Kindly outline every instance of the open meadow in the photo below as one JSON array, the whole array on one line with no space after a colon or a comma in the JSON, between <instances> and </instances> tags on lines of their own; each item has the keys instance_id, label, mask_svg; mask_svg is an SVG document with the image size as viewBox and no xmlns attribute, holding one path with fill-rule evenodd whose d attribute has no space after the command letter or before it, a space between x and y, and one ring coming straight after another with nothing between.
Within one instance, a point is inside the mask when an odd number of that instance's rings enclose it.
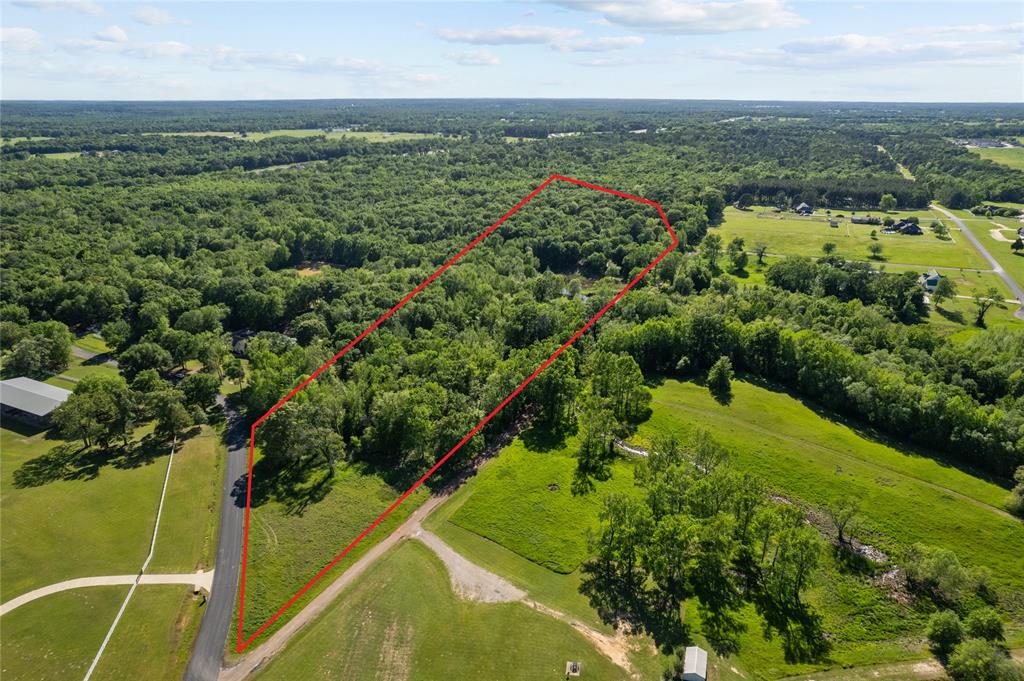
<instances>
[{"instance_id":1,"label":"open meadow","mask_svg":"<svg viewBox=\"0 0 1024 681\"><path fill-rule=\"evenodd\" d=\"M928 211L897 211L891 214L894 219L917 216L925 233L919 236L881 234L881 226L853 224L847 219L839 222L839 227L830 227L829 222L797 217L793 213L768 214L767 218L758 216L769 210L757 207L744 211L728 206L722 225L715 230L722 238L724 246L737 237L744 239L748 252L758 243L766 244L771 254L822 256L822 246L828 242L836 244L836 255L852 260L869 261L877 265L889 263L918 266L923 270L933 267L942 267L988 269L986 263L967 241L958 237L958 233L948 219L952 240L940 240L927 228L931 221L940 217ZM874 259L868 248L871 243L879 243L884 248L879 259ZM872 230L877 231L876 240L870 237ZM884 213L875 211L874 216L885 217Z\"/></svg>"},{"instance_id":2,"label":"open meadow","mask_svg":"<svg viewBox=\"0 0 1024 681\"><path fill-rule=\"evenodd\" d=\"M1016 147L988 148L973 148L969 150L983 159L989 160L1015 169L1024 171L1024 147Z\"/></svg>"},{"instance_id":3,"label":"open meadow","mask_svg":"<svg viewBox=\"0 0 1024 681\"><path fill-rule=\"evenodd\" d=\"M445 565L419 541L406 541L386 554L374 568L359 578L315 623L305 628L285 651L277 657L255 678L285 681L316 678L355 681L399 678L411 681L432 681L438 679L491 679L497 681L531 681L563 678L566 660L580 661L586 678L610 681L629 678L627 673L598 652L591 643L570 626L518 603L479 603L461 600L452 590Z\"/></svg>"}]
</instances>

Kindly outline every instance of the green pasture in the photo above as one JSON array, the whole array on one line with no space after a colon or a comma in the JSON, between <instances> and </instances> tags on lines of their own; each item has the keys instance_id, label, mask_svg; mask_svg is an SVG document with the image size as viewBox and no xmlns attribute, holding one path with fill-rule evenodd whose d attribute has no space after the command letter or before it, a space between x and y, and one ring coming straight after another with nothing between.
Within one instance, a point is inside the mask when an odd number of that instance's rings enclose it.
<instances>
[{"instance_id":1,"label":"green pasture","mask_svg":"<svg viewBox=\"0 0 1024 681\"><path fill-rule=\"evenodd\" d=\"M971 152L980 157L1018 170L1024 171L1024 147L1005 147L1001 148L980 148L970 149Z\"/></svg>"},{"instance_id":2,"label":"green pasture","mask_svg":"<svg viewBox=\"0 0 1024 681\"><path fill-rule=\"evenodd\" d=\"M996 239L990 234L990 230L994 229L993 221L1005 227L1023 224L1008 218L980 218L964 210L952 211L966 226L1013 279L1019 285L1024 286L1024 255L1015 254L1010 247L1010 243ZM1009 239L1008 232L1002 232L1006 234Z\"/></svg>"},{"instance_id":3,"label":"green pasture","mask_svg":"<svg viewBox=\"0 0 1024 681\"><path fill-rule=\"evenodd\" d=\"M26 604L4 616L0 621L1 675L7 681L65 681L82 678L92 661L128 590L128 586L106 586L78 589L54 594Z\"/></svg>"},{"instance_id":4,"label":"green pasture","mask_svg":"<svg viewBox=\"0 0 1024 681\"><path fill-rule=\"evenodd\" d=\"M408 541L386 554L373 570L365 573L314 623L305 628L256 678L286 681L290 679L335 679L348 681L396 679L431 681L438 679L487 679L493 681L531 681L563 678L566 660L581 661L584 679L629 679L628 674L594 649L593 645L569 625L517 603L483 604L460 600L452 591L445 566L428 548L416 541Z\"/></svg>"},{"instance_id":5,"label":"green pasture","mask_svg":"<svg viewBox=\"0 0 1024 681\"><path fill-rule=\"evenodd\" d=\"M839 222L839 227L830 227L828 222L796 217L792 214L777 214L783 217L757 217L768 209L755 208L745 212L728 206L723 224L714 230L723 238L723 248L735 237L743 238L749 252L757 243L765 243L773 254L821 257L823 244L831 242L837 245L836 254L851 260L871 261L877 264L891 263L920 266L926 268L934 266L989 269L971 245L961 238L955 229L951 230L952 240L946 241L938 239L927 227L937 217L928 211L898 211L891 214L895 218L919 216L925 234L918 236L881 234L881 226L852 224L848 219ZM873 259L867 246L876 242L883 246L880 260ZM877 231L877 240L869 237L872 230ZM843 213L849 219L849 212L833 211L834 215ZM872 214L884 218L884 213L876 212Z\"/></svg>"}]
</instances>

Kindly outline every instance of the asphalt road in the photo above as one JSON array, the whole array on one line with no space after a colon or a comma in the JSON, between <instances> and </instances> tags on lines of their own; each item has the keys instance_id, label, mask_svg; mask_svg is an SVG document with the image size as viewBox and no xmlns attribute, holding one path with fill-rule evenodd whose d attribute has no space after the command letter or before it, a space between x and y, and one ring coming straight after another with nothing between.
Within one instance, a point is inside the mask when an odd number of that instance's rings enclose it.
<instances>
[{"instance_id":1,"label":"asphalt road","mask_svg":"<svg viewBox=\"0 0 1024 681\"><path fill-rule=\"evenodd\" d=\"M228 454L223 486L216 561L212 588L200 628L185 675L185 681L216 681L220 673L226 641L231 623L238 584L244 520L244 477L247 471L248 431L240 414L234 409L222 402L225 415L228 420Z\"/></svg>"},{"instance_id":2,"label":"asphalt road","mask_svg":"<svg viewBox=\"0 0 1024 681\"><path fill-rule=\"evenodd\" d=\"M943 213L953 220L960 229L962 234L969 240L990 264L995 274L1002 279L1017 300L1021 303L1021 307L1015 312L1015 316L1020 319L1024 319L1024 291L992 256L980 241L967 227L962 220L946 210L938 206L932 205L932 208Z\"/></svg>"}]
</instances>

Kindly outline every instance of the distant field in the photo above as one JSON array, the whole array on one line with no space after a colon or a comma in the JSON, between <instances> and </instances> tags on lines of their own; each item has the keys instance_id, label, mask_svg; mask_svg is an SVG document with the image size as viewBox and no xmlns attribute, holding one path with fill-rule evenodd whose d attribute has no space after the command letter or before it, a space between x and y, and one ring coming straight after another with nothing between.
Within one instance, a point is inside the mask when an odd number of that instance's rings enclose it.
<instances>
[{"instance_id":1,"label":"distant field","mask_svg":"<svg viewBox=\"0 0 1024 681\"><path fill-rule=\"evenodd\" d=\"M108 586L74 590L55 594L27 604L0 618L0 646L3 650L2 675L5 681L64 681L81 679L95 655L128 590L127 586Z\"/></svg>"},{"instance_id":2,"label":"distant field","mask_svg":"<svg viewBox=\"0 0 1024 681\"><path fill-rule=\"evenodd\" d=\"M1008 218L980 218L965 210L957 210L952 212L963 220L967 227L981 242L990 253L1019 285L1024 287L1024 255L1015 255L1010 247L1010 243L993 238L989 231L994 228L993 221L1005 227L1018 226L1022 224Z\"/></svg>"},{"instance_id":3,"label":"distant field","mask_svg":"<svg viewBox=\"0 0 1024 681\"><path fill-rule=\"evenodd\" d=\"M1006 147L1002 148L980 148L970 149L970 151L984 159L991 160L995 162L1015 169L1024 171L1024 147Z\"/></svg>"},{"instance_id":4,"label":"distant field","mask_svg":"<svg viewBox=\"0 0 1024 681\"><path fill-rule=\"evenodd\" d=\"M611 480L598 484L597 492L583 497L573 497L571 491L572 474L575 468L574 450L578 445L574 439L563 449L544 452L529 451L519 439L504 450L498 459L481 470L474 481L474 493L450 519L454 524L498 543L544 567L563 574L573 572L588 555L587 531L597 527L603 497L609 493L634 491L632 465L626 461L616 462Z\"/></svg>"},{"instance_id":5,"label":"distant field","mask_svg":"<svg viewBox=\"0 0 1024 681\"><path fill-rule=\"evenodd\" d=\"M961 238L956 230L951 230L952 241L942 241L927 229L931 221L939 218L927 211L896 211L891 216L895 218L918 216L925 234L920 236L882 235L880 226L855 225L847 221L832 229L827 222L802 219L787 215L780 219L773 217L758 218L759 208L743 212L729 206L726 210L723 224L711 232L721 234L723 246L736 237L742 237L749 252L758 242L768 245L770 253L821 257L822 245L827 242L836 243L838 255L854 260L868 261L872 257L868 247L873 241L870 237L871 230L878 230L877 240L883 247L882 258L877 264L892 263L919 265L923 268L935 266L987 269L986 265L971 245ZM873 215L884 216L879 211Z\"/></svg>"},{"instance_id":6,"label":"distant field","mask_svg":"<svg viewBox=\"0 0 1024 681\"><path fill-rule=\"evenodd\" d=\"M258 504L252 509L247 566L244 621L246 638L252 634L321 569L337 555L398 497L398 493L376 476L360 474L356 469L339 467L329 490L321 501L313 501L303 508L289 508L277 501ZM275 623L275 627L285 622L375 543L385 537L426 498L426 493L418 492L409 498L298 601Z\"/></svg>"},{"instance_id":7,"label":"distant field","mask_svg":"<svg viewBox=\"0 0 1024 681\"><path fill-rule=\"evenodd\" d=\"M3 138L2 144L6 146L16 144L20 142L31 141L43 141L48 139L52 139L52 137L44 136L32 136L30 137L19 137Z\"/></svg>"},{"instance_id":8,"label":"distant field","mask_svg":"<svg viewBox=\"0 0 1024 681\"><path fill-rule=\"evenodd\" d=\"M272 137L280 136L297 137L314 137L321 136L331 139L339 139L345 137L353 139L361 139L372 142L378 142L417 139L433 138L439 135L428 133L369 131L327 132L321 129L281 129L264 132L250 132L244 135L231 131L195 131L185 132L151 133L164 136L180 136L219 137L243 139L250 141L258 141Z\"/></svg>"},{"instance_id":9,"label":"distant field","mask_svg":"<svg viewBox=\"0 0 1024 681\"><path fill-rule=\"evenodd\" d=\"M375 569L364 574L317 621L307 627L255 678L280 680L333 679L340 681L375 681L381 679L428 681L440 679L486 679L490 681L529 681L563 679L566 660L581 661L584 679L625 680L629 675L607 659L570 626L518 603L484 604L463 601L452 592L446 568L427 547L416 541L406 541L378 562Z\"/></svg>"},{"instance_id":10,"label":"distant field","mask_svg":"<svg viewBox=\"0 0 1024 681\"><path fill-rule=\"evenodd\" d=\"M690 382L667 381L654 391L654 416L640 427L638 441L645 442L658 433L673 432L682 437L698 423L708 428L718 440L732 451L736 464L760 474L777 493L820 507L848 495L860 500L866 541L898 556L915 542L950 548L968 565L990 567L995 582L1024 594L1024 579L1018 556L1024 555L1024 525L1002 511L1007 489L927 457L875 440L845 424L819 414L787 394L742 381L733 383L734 399L728 407L715 402L705 388Z\"/></svg>"}]
</instances>

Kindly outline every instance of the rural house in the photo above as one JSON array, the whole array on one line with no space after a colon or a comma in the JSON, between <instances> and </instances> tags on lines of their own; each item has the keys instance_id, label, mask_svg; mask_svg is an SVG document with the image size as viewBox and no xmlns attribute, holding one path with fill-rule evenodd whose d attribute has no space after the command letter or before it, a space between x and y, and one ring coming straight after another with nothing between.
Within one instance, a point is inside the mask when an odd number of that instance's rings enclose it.
<instances>
[{"instance_id":1,"label":"rural house","mask_svg":"<svg viewBox=\"0 0 1024 681\"><path fill-rule=\"evenodd\" d=\"M809 215L813 213L813 208L806 203L801 203L793 209L800 215Z\"/></svg>"},{"instance_id":2,"label":"rural house","mask_svg":"<svg viewBox=\"0 0 1024 681\"><path fill-rule=\"evenodd\" d=\"M932 270L927 273L921 275L918 279L918 281L927 292L932 293L934 291L942 277L943 276L936 271Z\"/></svg>"},{"instance_id":3,"label":"rural house","mask_svg":"<svg viewBox=\"0 0 1024 681\"><path fill-rule=\"evenodd\" d=\"M879 218L871 216L851 216L851 222L855 224L860 224L877 225L881 224L881 220Z\"/></svg>"},{"instance_id":4,"label":"rural house","mask_svg":"<svg viewBox=\"0 0 1024 681\"><path fill-rule=\"evenodd\" d=\"M907 235L922 235L923 231L917 223L904 219L902 219L892 225L883 229L883 233L889 234L893 234L897 233Z\"/></svg>"},{"instance_id":5,"label":"rural house","mask_svg":"<svg viewBox=\"0 0 1024 681\"><path fill-rule=\"evenodd\" d=\"M47 384L25 377L17 377L11 379L0 381L0 403L4 415L40 428L46 428L50 426L53 411L67 400L72 393L68 390Z\"/></svg>"}]
</instances>

